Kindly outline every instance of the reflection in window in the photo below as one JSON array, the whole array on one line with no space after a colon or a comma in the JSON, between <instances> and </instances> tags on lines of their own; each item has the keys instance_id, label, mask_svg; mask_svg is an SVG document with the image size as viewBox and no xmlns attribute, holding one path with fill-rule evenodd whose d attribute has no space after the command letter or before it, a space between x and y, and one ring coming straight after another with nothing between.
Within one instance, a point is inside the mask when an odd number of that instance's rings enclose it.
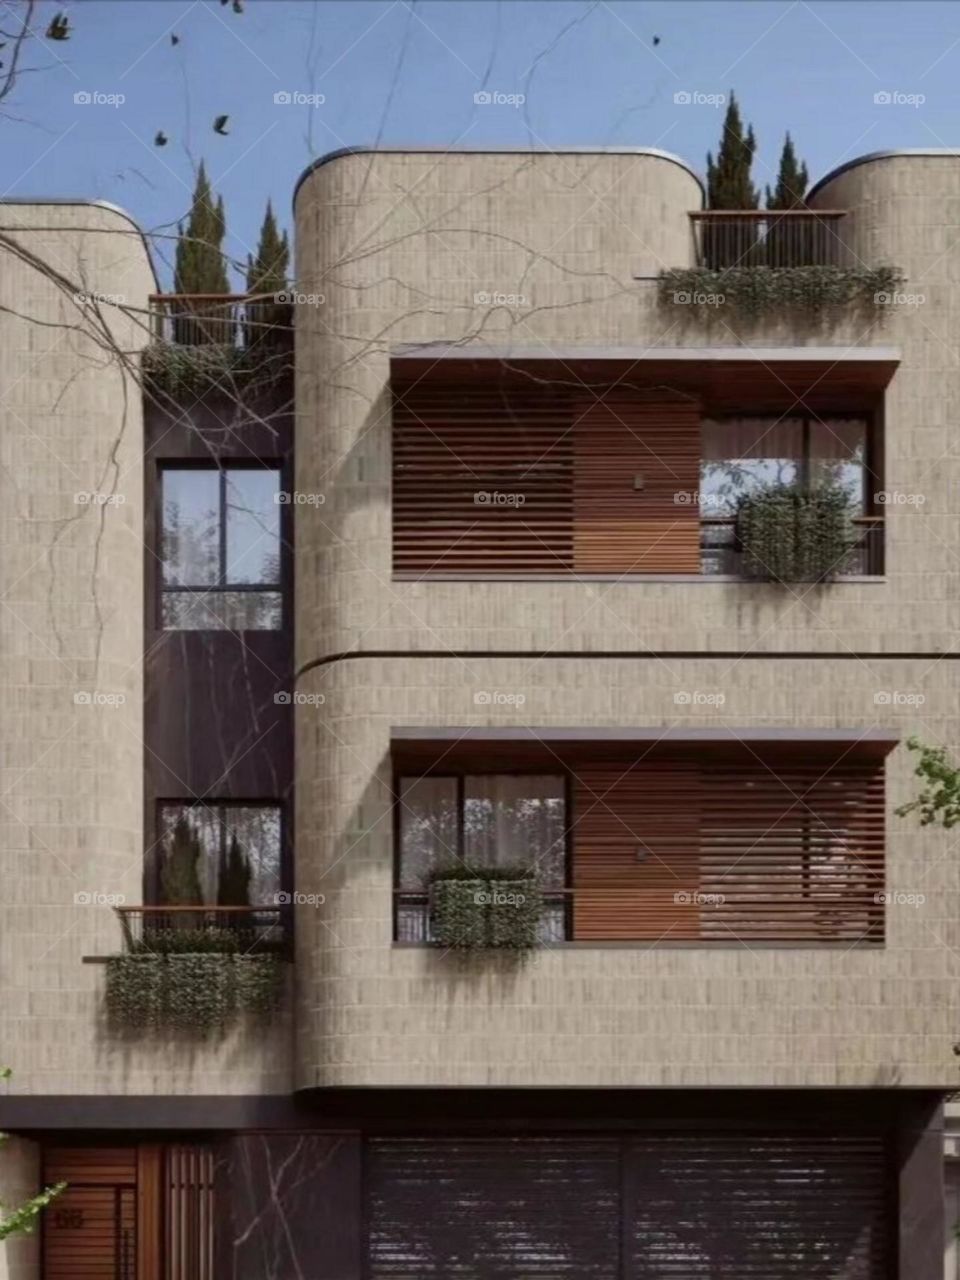
<instances>
[{"instance_id":1,"label":"reflection in window","mask_svg":"<svg viewBox=\"0 0 960 1280\"><path fill-rule=\"evenodd\" d=\"M182 905L241 906L272 905L281 888L281 811L279 805L163 803L159 811L160 838L154 869L153 899L156 905Z\"/></svg>"},{"instance_id":2,"label":"reflection in window","mask_svg":"<svg viewBox=\"0 0 960 1280\"><path fill-rule=\"evenodd\" d=\"M278 629L282 624L279 470L272 467L230 467L165 468L161 473L162 495L162 627L172 629Z\"/></svg>"},{"instance_id":3,"label":"reflection in window","mask_svg":"<svg viewBox=\"0 0 960 1280\"><path fill-rule=\"evenodd\" d=\"M565 931L566 839L565 778L558 775L501 775L409 777L399 779L398 799L397 936L404 941L428 941L427 895L432 874L438 869L461 865L536 869L542 888L548 896L542 927L543 941L562 939Z\"/></svg>"}]
</instances>

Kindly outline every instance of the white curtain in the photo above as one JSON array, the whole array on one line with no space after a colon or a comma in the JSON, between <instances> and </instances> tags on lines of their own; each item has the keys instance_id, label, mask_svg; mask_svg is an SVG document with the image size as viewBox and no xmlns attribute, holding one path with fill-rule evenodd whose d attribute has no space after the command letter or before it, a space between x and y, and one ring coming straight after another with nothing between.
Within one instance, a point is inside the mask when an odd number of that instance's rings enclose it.
<instances>
[{"instance_id":1,"label":"white curtain","mask_svg":"<svg viewBox=\"0 0 960 1280\"><path fill-rule=\"evenodd\" d=\"M464 857L466 862L488 866L535 867L546 886L562 888L565 880L565 784L563 776L543 775L482 775L466 777L464 781Z\"/></svg>"}]
</instances>

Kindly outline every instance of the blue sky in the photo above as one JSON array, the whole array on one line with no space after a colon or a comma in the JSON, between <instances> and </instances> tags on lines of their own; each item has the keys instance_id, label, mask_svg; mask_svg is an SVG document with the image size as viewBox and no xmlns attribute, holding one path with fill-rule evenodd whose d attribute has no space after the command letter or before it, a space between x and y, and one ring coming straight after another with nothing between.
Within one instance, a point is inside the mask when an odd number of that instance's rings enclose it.
<instances>
[{"instance_id":1,"label":"blue sky","mask_svg":"<svg viewBox=\"0 0 960 1280\"><path fill-rule=\"evenodd\" d=\"M851 156L883 148L960 146L960 2L824 0L668 0L348 0L246 0L240 16L216 0L76 0L71 4L46 4L42 26L56 9L66 8L75 31L67 43L36 42L27 63L40 69L20 79L1 123L3 194L98 197L120 203L148 230L173 224L188 207L195 163L203 158L227 205L231 254L242 258L254 241L268 195L287 225L294 181L311 159L337 147L380 141L393 144L648 145L674 151L700 171L719 137L723 108L706 102L677 103L678 92L712 98L734 90L760 141L755 179L771 182L784 133L789 128L814 179ZM121 105L74 102L76 93L124 96ZM317 105L274 102L277 93L323 96ZM213 118L229 113L228 137L213 133ZM477 105L473 95L484 90L508 100ZM170 139L163 149L152 145L158 129Z\"/></svg>"}]
</instances>

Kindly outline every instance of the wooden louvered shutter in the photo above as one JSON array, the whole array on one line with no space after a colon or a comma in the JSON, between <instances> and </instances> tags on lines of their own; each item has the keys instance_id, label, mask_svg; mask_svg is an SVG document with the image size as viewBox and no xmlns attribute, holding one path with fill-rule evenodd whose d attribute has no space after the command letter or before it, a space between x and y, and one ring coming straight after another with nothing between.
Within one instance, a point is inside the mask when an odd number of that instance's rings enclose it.
<instances>
[{"instance_id":1,"label":"wooden louvered shutter","mask_svg":"<svg viewBox=\"0 0 960 1280\"><path fill-rule=\"evenodd\" d=\"M888 1210L884 1145L880 1136L837 1133L824 1134L716 1132L698 1131L682 1134L650 1133L636 1136L627 1150L628 1275L634 1280L706 1280L707 1276L756 1280L885 1280L889 1275L889 1233L885 1227Z\"/></svg>"},{"instance_id":2,"label":"wooden louvered shutter","mask_svg":"<svg viewBox=\"0 0 960 1280\"><path fill-rule=\"evenodd\" d=\"M573 827L574 939L692 940L699 937L699 908L695 899L699 883L699 768L694 764L643 763L581 768L575 777Z\"/></svg>"},{"instance_id":3,"label":"wooden louvered shutter","mask_svg":"<svg viewBox=\"0 0 960 1280\"><path fill-rule=\"evenodd\" d=\"M884 777L882 764L763 767L759 764L739 768L715 766L704 769L701 845L701 889L708 901L701 913L703 938L758 940L884 940Z\"/></svg>"},{"instance_id":4,"label":"wooden louvered shutter","mask_svg":"<svg viewBox=\"0 0 960 1280\"><path fill-rule=\"evenodd\" d=\"M372 1139L367 1148L369 1247L368 1280L445 1280L452 1276L542 1277L552 1280L619 1280L620 1176L619 1143L615 1140L525 1136L521 1138L420 1138Z\"/></svg>"},{"instance_id":5,"label":"wooden louvered shutter","mask_svg":"<svg viewBox=\"0 0 960 1280\"><path fill-rule=\"evenodd\" d=\"M540 388L535 392L469 384L427 382L396 394L393 409L393 562L394 572L434 574L486 573L563 575L573 567L572 490L573 439L571 407L567 395Z\"/></svg>"},{"instance_id":6,"label":"wooden louvered shutter","mask_svg":"<svg viewBox=\"0 0 960 1280\"><path fill-rule=\"evenodd\" d=\"M575 430L574 498L575 568L582 573L700 573L700 529L697 497L700 481L700 406L690 401L651 403L639 399L613 398L588 407L579 405ZM642 479L642 488L634 487L637 476Z\"/></svg>"},{"instance_id":7,"label":"wooden louvered shutter","mask_svg":"<svg viewBox=\"0 0 960 1280\"><path fill-rule=\"evenodd\" d=\"M65 1181L69 1185L42 1215L44 1280L136 1280L137 1245L136 1240L137 1148L64 1148L47 1149L44 1156L44 1185Z\"/></svg>"}]
</instances>

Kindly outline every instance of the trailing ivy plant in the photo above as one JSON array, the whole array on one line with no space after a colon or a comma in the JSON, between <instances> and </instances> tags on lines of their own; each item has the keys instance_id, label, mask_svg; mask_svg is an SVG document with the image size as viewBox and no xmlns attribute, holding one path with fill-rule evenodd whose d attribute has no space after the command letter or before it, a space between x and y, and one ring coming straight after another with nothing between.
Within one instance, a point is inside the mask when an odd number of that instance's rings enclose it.
<instances>
[{"instance_id":1,"label":"trailing ivy plant","mask_svg":"<svg viewBox=\"0 0 960 1280\"><path fill-rule=\"evenodd\" d=\"M921 826L936 824L948 829L960 824L960 769L951 762L944 748L930 746L921 742L914 736L907 741L908 750L920 753L914 773L924 782L918 798L897 808L896 815L903 816L918 812Z\"/></svg>"},{"instance_id":2,"label":"trailing ivy plant","mask_svg":"<svg viewBox=\"0 0 960 1280\"><path fill-rule=\"evenodd\" d=\"M151 388L174 397L186 394L198 396L239 383L249 392L272 386L290 371L292 363L292 343L278 341L247 348L232 343L180 344L173 342L156 342L146 347L143 353L143 372L145 380Z\"/></svg>"},{"instance_id":3,"label":"trailing ivy plant","mask_svg":"<svg viewBox=\"0 0 960 1280\"><path fill-rule=\"evenodd\" d=\"M45 1189L13 1208L0 1201L0 1243L11 1236L32 1234L36 1227L39 1216L52 1201L68 1187L64 1181L46 1187ZM9 1079L12 1073L9 1067L0 1067L0 1080L5 1081ZM0 1132L0 1148L8 1139L8 1135Z\"/></svg>"},{"instance_id":4,"label":"trailing ivy plant","mask_svg":"<svg viewBox=\"0 0 960 1280\"><path fill-rule=\"evenodd\" d=\"M221 1034L229 1024L244 1015L264 1016L277 1010L283 996L283 961L276 955L249 955L227 951L186 952L175 949L154 954L143 951L110 957L107 962L106 1003L109 1020L117 1027L146 1031L173 1028L201 1036Z\"/></svg>"},{"instance_id":5,"label":"trailing ivy plant","mask_svg":"<svg viewBox=\"0 0 960 1280\"><path fill-rule=\"evenodd\" d=\"M430 885L430 919L433 942L446 949L467 950L507 950L521 953L536 947L543 900L536 874L527 867L476 867L463 865L452 868L442 868L435 872Z\"/></svg>"},{"instance_id":6,"label":"trailing ivy plant","mask_svg":"<svg viewBox=\"0 0 960 1280\"><path fill-rule=\"evenodd\" d=\"M837 483L825 483L808 491L797 484L771 484L740 499L736 516L736 530L744 576L764 581L781 582L827 582L842 571L855 541L851 517L852 512L848 493Z\"/></svg>"},{"instance_id":7,"label":"trailing ivy plant","mask_svg":"<svg viewBox=\"0 0 960 1280\"><path fill-rule=\"evenodd\" d=\"M718 269L699 267L662 270L658 278L658 300L663 305L684 305L697 315L713 315L729 305L745 315L757 316L789 311L819 316L835 308L881 306L905 283L905 277L898 267L883 265L877 267L803 266L780 268L749 266Z\"/></svg>"}]
</instances>

